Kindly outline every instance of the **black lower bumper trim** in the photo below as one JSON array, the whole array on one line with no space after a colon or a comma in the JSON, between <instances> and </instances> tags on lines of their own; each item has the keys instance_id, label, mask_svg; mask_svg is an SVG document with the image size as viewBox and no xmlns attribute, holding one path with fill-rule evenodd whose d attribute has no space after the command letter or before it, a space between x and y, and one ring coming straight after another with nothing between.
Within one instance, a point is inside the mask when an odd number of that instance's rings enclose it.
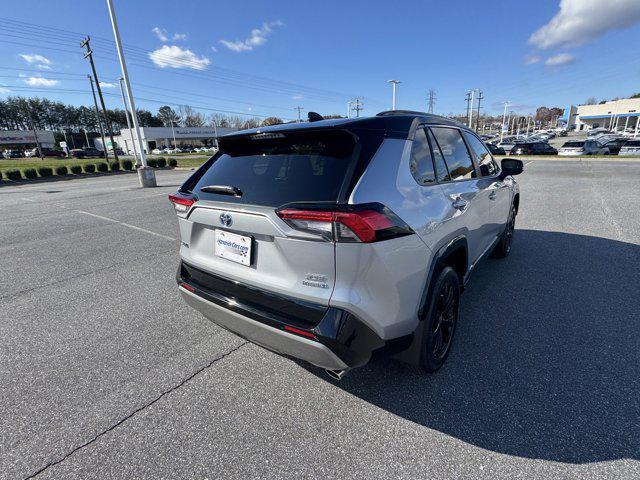
<instances>
[{"instance_id":1,"label":"black lower bumper trim","mask_svg":"<svg viewBox=\"0 0 640 480\"><path fill-rule=\"evenodd\" d=\"M275 294L226 279L181 262L177 275L178 284L187 284L193 292L211 302L272 327L286 330L295 335L287 326L303 329L307 339L312 334L313 339L323 344L336 354L343 362L351 368L359 367L367 363L371 358L383 355L399 353L409 347L413 338L413 334L390 340L383 340L376 333L357 317L344 310L310 303Z\"/></svg>"}]
</instances>

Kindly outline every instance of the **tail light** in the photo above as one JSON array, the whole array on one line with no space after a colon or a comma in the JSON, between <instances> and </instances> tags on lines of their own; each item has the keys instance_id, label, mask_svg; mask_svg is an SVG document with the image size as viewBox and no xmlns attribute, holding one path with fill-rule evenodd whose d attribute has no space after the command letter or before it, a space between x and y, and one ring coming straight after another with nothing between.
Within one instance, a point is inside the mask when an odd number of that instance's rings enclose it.
<instances>
[{"instance_id":1,"label":"tail light","mask_svg":"<svg viewBox=\"0 0 640 480\"><path fill-rule=\"evenodd\" d=\"M307 205L298 207L294 206L288 206L277 211L278 216L288 223L294 229L319 235L327 240L339 242L358 242L369 243L398 237L414 233L412 229L388 208L377 203L341 206L329 209L311 208Z\"/></svg>"},{"instance_id":2,"label":"tail light","mask_svg":"<svg viewBox=\"0 0 640 480\"><path fill-rule=\"evenodd\" d=\"M180 217L186 217L188 212L191 207L197 200L193 195L177 192L168 196L170 201L174 206L176 214Z\"/></svg>"}]
</instances>

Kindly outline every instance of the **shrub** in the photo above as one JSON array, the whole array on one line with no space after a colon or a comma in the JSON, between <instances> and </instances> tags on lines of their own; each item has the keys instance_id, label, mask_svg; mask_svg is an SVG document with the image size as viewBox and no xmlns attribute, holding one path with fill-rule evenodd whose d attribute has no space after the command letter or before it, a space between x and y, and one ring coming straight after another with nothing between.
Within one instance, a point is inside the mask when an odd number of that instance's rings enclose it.
<instances>
[{"instance_id":1,"label":"shrub","mask_svg":"<svg viewBox=\"0 0 640 480\"><path fill-rule=\"evenodd\" d=\"M23 171L24 175L24 177L28 179L32 179L37 178L37 173L36 169L32 168L28 168Z\"/></svg>"},{"instance_id":2,"label":"shrub","mask_svg":"<svg viewBox=\"0 0 640 480\"><path fill-rule=\"evenodd\" d=\"M67 175L68 174L68 170L66 166L57 166L55 169L55 171L56 175L61 176Z\"/></svg>"},{"instance_id":3,"label":"shrub","mask_svg":"<svg viewBox=\"0 0 640 480\"><path fill-rule=\"evenodd\" d=\"M109 164L111 171L118 171L120 170L120 166L119 162L115 161L113 161Z\"/></svg>"},{"instance_id":4,"label":"shrub","mask_svg":"<svg viewBox=\"0 0 640 480\"><path fill-rule=\"evenodd\" d=\"M83 167L85 173L94 173L96 169L96 166L93 164L85 164Z\"/></svg>"},{"instance_id":5,"label":"shrub","mask_svg":"<svg viewBox=\"0 0 640 480\"><path fill-rule=\"evenodd\" d=\"M42 177L49 177L53 175L53 169L50 167L38 167L37 172L38 170L38 174Z\"/></svg>"},{"instance_id":6,"label":"shrub","mask_svg":"<svg viewBox=\"0 0 640 480\"><path fill-rule=\"evenodd\" d=\"M96 164L97 170L100 172L107 172L109 168L107 163L103 162L100 162Z\"/></svg>"},{"instance_id":7,"label":"shrub","mask_svg":"<svg viewBox=\"0 0 640 480\"><path fill-rule=\"evenodd\" d=\"M125 170L132 170L133 166L133 162L130 160L126 159L121 161L122 169Z\"/></svg>"},{"instance_id":8,"label":"shrub","mask_svg":"<svg viewBox=\"0 0 640 480\"><path fill-rule=\"evenodd\" d=\"M151 167L156 168L157 166L157 161L154 159L148 159L147 162L148 166Z\"/></svg>"},{"instance_id":9,"label":"shrub","mask_svg":"<svg viewBox=\"0 0 640 480\"><path fill-rule=\"evenodd\" d=\"M73 165L70 167L70 171L74 174L80 174L82 171L82 167L79 165Z\"/></svg>"},{"instance_id":10,"label":"shrub","mask_svg":"<svg viewBox=\"0 0 640 480\"><path fill-rule=\"evenodd\" d=\"M5 171L5 174L8 180L21 180L22 176L20 171L16 169L12 170L9 170Z\"/></svg>"},{"instance_id":11,"label":"shrub","mask_svg":"<svg viewBox=\"0 0 640 480\"><path fill-rule=\"evenodd\" d=\"M170 158L168 162L168 163L171 168L175 168L177 165L177 159L173 158Z\"/></svg>"},{"instance_id":12,"label":"shrub","mask_svg":"<svg viewBox=\"0 0 640 480\"><path fill-rule=\"evenodd\" d=\"M164 158L161 158L157 159L157 166L160 168L165 168L167 164L166 159Z\"/></svg>"}]
</instances>

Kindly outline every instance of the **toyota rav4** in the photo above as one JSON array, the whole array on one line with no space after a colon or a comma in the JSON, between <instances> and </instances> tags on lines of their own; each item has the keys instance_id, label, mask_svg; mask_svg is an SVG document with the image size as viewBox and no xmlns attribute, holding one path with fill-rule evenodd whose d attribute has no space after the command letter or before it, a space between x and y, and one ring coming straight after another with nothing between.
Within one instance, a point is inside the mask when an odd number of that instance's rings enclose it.
<instances>
[{"instance_id":1,"label":"toyota rav4","mask_svg":"<svg viewBox=\"0 0 640 480\"><path fill-rule=\"evenodd\" d=\"M520 198L513 176L523 171L522 161L504 158L499 166L476 133L450 119L417 112L393 111L366 118L324 120L318 114L310 114L310 121L242 131L219 138L219 151L195 172L170 199L178 216L181 242L177 283L185 301L213 322L265 348L321 366L335 378L381 354L390 354L432 373L442 365L450 351L459 314L460 294L476 264L488 253L504 258L510 253Z\"/></svg>"}]
</instances>

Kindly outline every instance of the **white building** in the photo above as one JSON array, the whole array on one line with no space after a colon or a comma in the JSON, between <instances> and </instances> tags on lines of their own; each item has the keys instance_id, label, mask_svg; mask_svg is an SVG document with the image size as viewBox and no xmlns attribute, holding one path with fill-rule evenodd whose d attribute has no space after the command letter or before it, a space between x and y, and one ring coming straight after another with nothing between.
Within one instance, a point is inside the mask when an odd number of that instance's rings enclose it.
<instances>
[{"instance_id":1,"label":"white building","mask_svg":"<svg viewBox=\"0 0 640 480\"><path fill-rule=\"evenodd\" d=\"M36 135L37 137L37 142L44 148L53 148L55 145L54 133L52 131L36 130L36 134L32 131L20 131L0 130L0 149L11 149L24 150L34 148L36 147Z\"/></svg>"},{"instance_id":2,"label":"white building","mask_svg":"<svg viewBox=\"0 0 640 480\"><path fill-rule=\"evenodd\" d=\"M188 146L194 147L209 146L215 145L216 135L221 136L236 131L236 129L220 127L150 127L141 127L140 130L143 143L145 146L147 153L156 148L175 146L181 147ZM120 135L114 136L115 143L126 152L133 153L133 143L128 129L122 129ZM101 142L96 142L96 147L101 148ZM107 142L110 148L110 143L108 139Z\"/></svg>"},{"instance_id":3,"label":"white building","mask_svg":"<svg viewBox=\"0 0 640 480\"><path fill-rule=\"evenodd\" d=\"M613 130L623 131L630 128L635 130L640 127L638 120L640 113L640 98L635 98L631 99L624 99L606 102L602 104L588 105L570 106L566 108L563 117L558 120L567 124L569 128L573 127L578 131L601 127Z\"/></svg>"}]
</instances>

